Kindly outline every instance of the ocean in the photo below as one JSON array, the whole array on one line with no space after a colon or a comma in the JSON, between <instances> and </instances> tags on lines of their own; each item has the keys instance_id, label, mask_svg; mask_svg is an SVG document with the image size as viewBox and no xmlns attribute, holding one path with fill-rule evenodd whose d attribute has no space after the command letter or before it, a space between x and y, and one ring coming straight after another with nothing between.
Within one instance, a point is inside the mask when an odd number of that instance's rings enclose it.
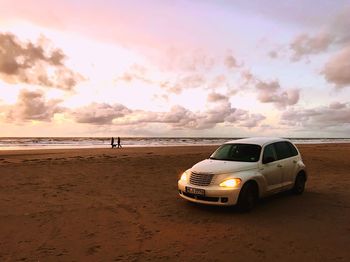
<instances>
[{"instance_id":1,"label":"ocean","mask_svg":"<svg viewBox=\"0 0 350 262\"><path fill-rule=\"evenodd\" d=\"M0 137L0 150L12 150L35 149L53 149L76 148L106 148L110 147L111 137ZM167 146L182 146L205 145L219 145L230 140L238 139L238 137L234 137L230 138L226 137L179 137L121 137L121 143L123 147L144 147ZM350 143L350 138L290 138L291 141L298 144L334 143Z\"/></svg>"}]
</instances>

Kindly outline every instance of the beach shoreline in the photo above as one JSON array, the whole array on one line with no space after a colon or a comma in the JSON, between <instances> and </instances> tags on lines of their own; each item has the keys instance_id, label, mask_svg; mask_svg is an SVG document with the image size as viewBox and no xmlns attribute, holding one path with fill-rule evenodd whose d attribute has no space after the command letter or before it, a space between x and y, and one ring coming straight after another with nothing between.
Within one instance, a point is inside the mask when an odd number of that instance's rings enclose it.
<instances>
[{"instance_id":1,"label":"beach shoreline","mask_svg":"<svg viewBox=\"0 0 350 262\"><path fill-rule=\"evenodd\" d=\"M233 259L239 261L348 261L350 257L350 190L350 143L332 144L298 144L307 167L309 178L304 195L296 196L286 193L262 200L251 213L241 214L234 208L210 207L188 203L177 196L177 180L182 172L197 162L208 157L218 146L127 147L120 149L102 148L80 149L0 150L0 261L7 261L177 261L229 261Z\"/></svg>"},{"instance_id":2,"label":"beach shoreline","mask_svg":"<svg viewBox=\"0 0 350 262\"><path fill-rule=\"evenodd\" d=\"M5 150L51 149L67 149L74 148L72 149L93 148L107 148L111 146L111 138L105 137L11 137L0 137L0 151ZM124 147L157 147L180 146L210 146L212 145L217 146L229 141L235 140L239 138L211 137L123 137L120 144ZM346 143L350 143L350 138L287 138L297 144L315 144L332 143L330 144L339 143L341 144Z\"/></svg>"}]
</instances>

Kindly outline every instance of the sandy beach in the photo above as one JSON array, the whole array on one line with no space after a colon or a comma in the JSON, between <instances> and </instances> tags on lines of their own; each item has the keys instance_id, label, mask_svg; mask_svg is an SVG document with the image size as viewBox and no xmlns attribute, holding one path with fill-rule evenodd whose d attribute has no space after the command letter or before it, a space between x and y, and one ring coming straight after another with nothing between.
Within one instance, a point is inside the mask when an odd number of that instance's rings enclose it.
<instances>
[{"instance_id":1,"label":"sandy beach","mask_svg":"<svg viewBox=\"0 0 350 262\"><path fill-rule=\"evenodd\" d=\"M298 145L308 169L309 177L305 193L299 197L286 193L262 200L251 213L242 214L234 208L211 207L192 204L181 199L177 193L177 180L180 174L198 161L208 157L216 146L163 147L110 149L37 150L15 151L0 151L0 261L350 261L350 144Z\"/></svg>"}]
</instances>

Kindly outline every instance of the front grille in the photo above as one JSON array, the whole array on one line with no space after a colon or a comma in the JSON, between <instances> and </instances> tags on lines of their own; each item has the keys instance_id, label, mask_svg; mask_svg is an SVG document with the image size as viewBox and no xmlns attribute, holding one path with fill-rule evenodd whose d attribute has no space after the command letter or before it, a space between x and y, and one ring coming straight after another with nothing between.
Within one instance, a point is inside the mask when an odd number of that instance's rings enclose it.
<instances>
[{"instance_id":1,"label":"front grille","mask_svg":"<svg viewBox=\"0 0 350 262\"><path fill-rule=\"evenodd\" d=\"M191 172L190 179L190 183L193 185L202 186L206 186L210 185L211 182L214 175L213 174L203 173L195 173Z\"/></svg>"}]
</instances>

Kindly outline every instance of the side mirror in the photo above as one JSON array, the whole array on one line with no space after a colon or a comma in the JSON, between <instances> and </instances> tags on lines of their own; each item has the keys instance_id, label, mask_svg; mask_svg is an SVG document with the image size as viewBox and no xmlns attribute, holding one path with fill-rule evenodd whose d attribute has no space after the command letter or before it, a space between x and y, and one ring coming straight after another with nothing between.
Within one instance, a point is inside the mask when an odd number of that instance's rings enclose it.
<instances>
[{"instance_id":1,"label":"side mirror","mask_svg":"<svg viewBox=\"0 0 350 262\"><path fill-rule=\"evenodd\" d=\"M264 158L262 162L263 164L267 164L272 162L276 160L272 157L270 156L265 158Z\"/></svg>"}]
</instances>

